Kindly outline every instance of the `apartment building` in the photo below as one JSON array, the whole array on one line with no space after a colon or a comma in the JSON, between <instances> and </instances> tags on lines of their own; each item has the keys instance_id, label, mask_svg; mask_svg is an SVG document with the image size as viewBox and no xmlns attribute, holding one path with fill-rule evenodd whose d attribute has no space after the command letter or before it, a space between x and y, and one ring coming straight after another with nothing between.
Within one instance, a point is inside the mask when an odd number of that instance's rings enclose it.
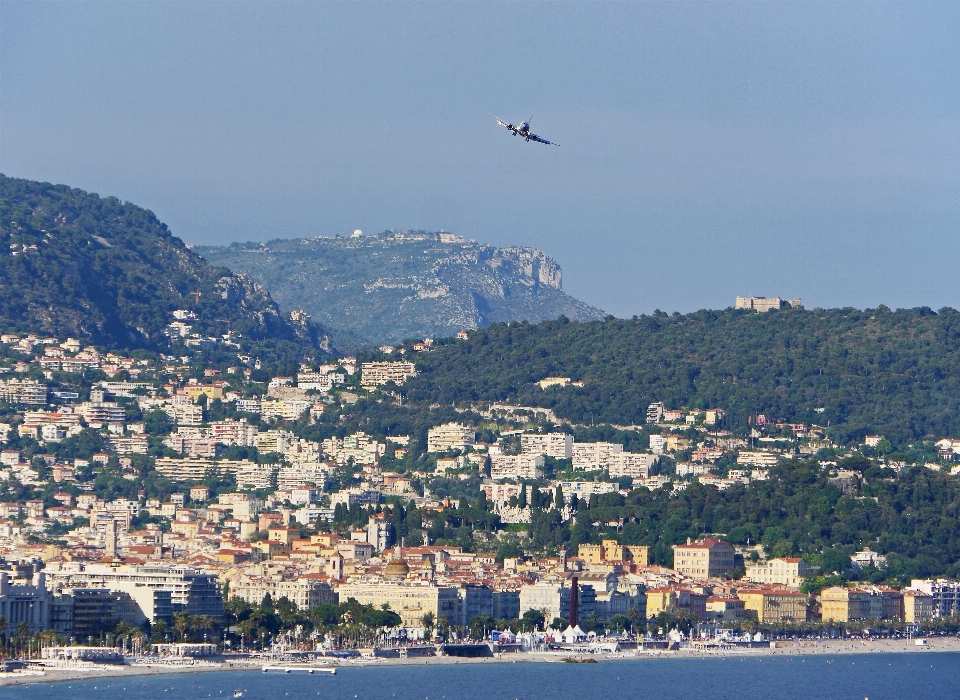
<instances>
[{"instance_id":1,"label":"apartment building","mask_svg":"<svg viewBox=\"0 0 960 700\"><path fill-rule=\"evenodd\" d=\"M908 623L918 623L933 618L936 612L934 597L921 591L911 589L907 589L902 592L904 613L903 620Z\"/></svg>"},{"instance_id":2,"label":"apartment building","mask_svg":"<svg viewBox=\"0 0 960 700\"><path fill-rule=\"evenodd\" d=\"M209 428L209 436L217 442L229 446L251 446L257 443L258 428L243 419L238 421L228 420L212 422Z\"/></svg>"},{"instance_id":3,"label":"apartment building","mask_svg":"<svg viewBox=\"0 0 960 700\"><path fill-rule=\"evenodd\" d=\"M702 579L707 578L718 577L730 572L734 567L735 550L729 543L715 538L707 538L681 545L674 545L674 569L685 576Z\"/></svg>"},{"instance_id":4,"label":"apartment building","mask_svg":"<svg viewBox=\"0 0 960 700\"><path fill-rule=\"evenodd\" d=\"M128 436L110 436L104 440L105 449L115 452L121 455L130 454L147 454L149 448L148 435L144 433L135 433Z\"/></svg>"},{"instance_id":5,"label":"apartment building","mask_svg":"<svg viewBox=\"0 0 960 700\"><path fill-rule=\"evenodd\" d=\"M444 452L450 450L463 450L475 444L475 433L473 428L459 423L452 422L428 429L428 452Z\"/></svg>"},{"instance_id":6,"label":"apartment building","mask_svg":"<svg viewBox=\"0 0 960 700\"><path fill-rule=\"evenodd\" d=\"M541 469L545 461L543 455L491 455L491 478L495 480L506 479L536 479L542 475Z\"/></svg>"},{"instance_id":7,"label":"apartment building","mask_svg":"<svg viewBox=\"0 0 960 700\"><path fill-rule=\"evenodd\" d=\"M823 589L820 596L822 620L845 622L867 619L879 619L883 617L882 600L880 596L864 589L837 586Z\"/></svg>"},{"instance_id":8,"label":"apartment building","mask_svg":"<svg viewBox=\"0 0 960 700\"><path fill-rule=\"evenodd\" d=\"M114 402L98 401L88 401L78 405L76 411L88 424L117 423L124 423L126 415L124 407Z\"/></svg>"},{"instance_id":9,"label":"apartment building","mask_svg":"<svg viewBox=\"0 0 960 700\"><path fill-rule=\"evenodd\" d=\"M43 405L47 403L48 390L46 385L36 380L15 378L8 380L0 380L0 402L15 403L33 405Z\"/></svg>"},{"instance_id":10,"label":"apartment building","mask_svg":"<svg viewBox=\"0 0 960 700\"><path fill-rule=\"evenodd\" d=\"M611 482L587 481L563 481L558 484L561 488L565 501L569 503L575 494L579 500L589 499L591 495L607 493L613 492L618 490L618 484Z\"/></svg>"},{"instance_id":11,"label":"apartment building","mask_svg":"<svg viewBox=\"0 0 960 700\"><path fill-rule=\"evenodd\" d=\"M661 402L655 402L648 405L646 416L646 423L654 424L659 422L663 419L664 411L664 404Z\"/></svg>"},{"instance_id":12,"label":"apartment building","mask_svg":"<svg viewBox=\"0 0 960 700\"><path fill-rule=\"evenodd\" d=\"M438 586L432 583L425 584L417 582L382 582L380 583L350 583L339 586L337 590L341 600L353 598L362 604L381 608L385 605L400 616L404 627L411 630L423 629L423 617L428 613L432 614L437 623L443 618L451 624L456 624L460 617L460 598L457 588Z\"/></svg>"},{"instance_id":13,"label":"apartment building","mask_svg":"<svg viewBox=\"0 0 960 700\"><path fill-rule=\"evenodd\" d=\"M105 588L128 593L140 608L146 618L156 621L159 612L163 610L163 601L167 596L156 596L154 591L167 591L173 611L184 611L191 615L210 615L219 619L223 613L221 589L215 574L203 573L191 567L165 566L85 564L76 562L61 562L46 569L48 587L77 588Z\"/></svg>"},{"instance_id":14,"label":"apartment building","mask_svg":"<svg viewBox=\"0 0 960 700\"><path fill-rule=\"evenodd\" d=\"M261 577L251 576L240 576L229 580L229 597L243 599L253 605L259 605L268 593L275 602L284 596L303 610L308 610L320 605L332 604L337 605L339 601L338 593L326 582L309 575L293 580L283 580L266 575Z\"/></svg>"},{"instance_id":15,"label":"apartment building","mask_svg":"<svg viewBox=\"0 0 960 700\"><path fill-rule=\"evenodd\" d=\"M934 617L948 617L960 613L960 582L944 579L928 580L920 580L916 579L911 581L910 589L922 592L932 597L933 602Z\"/></svg>"},{"instance_id":16,"label":"apartment building","mask_svg":"<svg viewBox=\"0 0 960 700\"><path fill-rule=\"evenodd\" d=\"M416 371L414 363L408 362L366 362L361 364L361 385L366 388L371 388L391 382L399 385L404 383L408 377L416 376Z\"/></svg>"},{"instance_id":17,"label":"apartment building","mask_svg":"<svg viewBox=\"0 0 960 700\"><path fill-rule=\"evenodd\" d=\"M557 433L524 433L521 437L521 454L539 454L558 459L571 459L574 441L573 435L559 432Z\"/></svg>"},{"instance_id":18,"label":"apartment building","mask_svg":"<svg viewBox=\"0 0 960 700\"><path fill-rule=\"evenodd\" d=\"M801 558L776 558L752 563L747 563L745 579L754 583L777 585L798 588L802 584L803 579L814 575L814 570Z\"/></svg>"},{"instance_id":19,"label":"apartment building","mask_svg":"<svg viewBox=\"0 0 960 700\"><path fill-rule=\"evenodd\" d=\"M299 420L308 409L313 405L313 401L292 399L262 399L260 403L260 412L263 417L277 417L284 420L293 421Z\"/></svg>"},{"instance_id":20,"label":"apartment building","mask_svg":"<svg viewBox=\"0 0 960 700\"><path fill-rule=\"evenodd\" d=\"M641 567L649 566L649 547L642 545L621 545L616 540L606 539L600 544L580 544L578 550L578 556L589 564L598 564L606 562L628 562Z\"/></svg>"},{"instance_id":21,"label":"apartment building","mask_svg":"<svg viewBox=\"0 0 960 700\"><path fill-rule=\"evenodd\" d=\"M649 477L651 469L659 462L659 455L638 453L621 452L611 455L608 464L609 476L615 480L623 477L644 478Z\"/></svg>"},{"instance_id":22,"label":"apartment building","mask_svg":"<svg viewBox=\"0 0 960 700\"><path fill-rule=\"evenodd\" d=\"M574 443L572 450L572 465L574 469L579 470L593 471L609 469L612 456L623 453L623 446L618 444L605 442L595 442L591 443Z\"/></svg>"},{"instance_id":23,"label":"apartment building","mask_svg":"<svg viewBox=\"0 0 960 700\"><path fill-rule=\"evenodd\" d=\"M737 459L737 464L761 467L768 467L775 466L780 457L777 453L758 451L739 451Z\"/></svg>"},{"instance_id":24,"label":"apartment building","mask_svg":"<svg viewBox=\"0 0 960 700\"><path fill-rule=\"evenodd\" d=\"M707 620L722 622L726 622L746 620L750 617L746 608L743 600L734 596L710 596L706 602L706 616Z\"/></svg>"},{"instance_id":25,"label":"apartment building","mask_svg":"<svg viewBox=\"0 0 960 700\"><path fill-rule=\"evenodd\" d=\"M783 588L771 587L759 587L755 589L742 589L737 591L737 597L743 601L745 609L751 617L755 617L759 622L797 622L806 620L809 598L807 594Z\"/></svg>"}]
</instances>

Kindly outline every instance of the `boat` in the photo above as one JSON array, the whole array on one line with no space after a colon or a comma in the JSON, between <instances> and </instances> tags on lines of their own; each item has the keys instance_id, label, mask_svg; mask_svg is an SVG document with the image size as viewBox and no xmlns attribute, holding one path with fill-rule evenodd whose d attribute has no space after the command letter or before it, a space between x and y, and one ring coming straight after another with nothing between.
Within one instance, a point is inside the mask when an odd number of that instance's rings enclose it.
<instances>
[{"instance_id":1,"label":"boat","mask_svg":"<svg viewBox=\"0 0 960 700\"><path fill-rule=\"evenodd\" d=\"M239 690L235 690L233 694L234 699L235 698L239 698L243 696L243 691Z\"/></svg>"}]
</instances>

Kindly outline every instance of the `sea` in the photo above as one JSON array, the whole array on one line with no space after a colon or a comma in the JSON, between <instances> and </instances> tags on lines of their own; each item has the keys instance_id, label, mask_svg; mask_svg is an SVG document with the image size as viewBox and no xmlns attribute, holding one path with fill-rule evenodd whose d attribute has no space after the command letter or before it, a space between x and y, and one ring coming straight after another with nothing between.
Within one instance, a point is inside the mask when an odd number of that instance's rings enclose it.
<instances>
[{"instance_id":1,"label":"sea","mask_svg":"<svg viewBox=\"0 0 960 700\"><path fill-rule=\"evenodd\" d=\"M652 658L606 660L596 664L540 663L522 662L362 667L341 667L336 675L295 673L219 672L84 680L0 688L0 700L195 700L232 697L239 690L245 700L328 699L335 700L611 700L682 699L781 700L790 698L871 700L915 698L926 700L960 698L960 653L888 653L827 656Z\"/></svg>"}]
</instances>

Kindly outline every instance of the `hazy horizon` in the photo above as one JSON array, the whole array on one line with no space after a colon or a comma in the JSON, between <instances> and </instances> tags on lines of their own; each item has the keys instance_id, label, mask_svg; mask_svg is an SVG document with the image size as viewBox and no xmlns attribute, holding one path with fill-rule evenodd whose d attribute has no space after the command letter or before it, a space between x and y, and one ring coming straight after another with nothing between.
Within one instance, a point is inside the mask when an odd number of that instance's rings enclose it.
<instances>
[{"instance_id":1,"label":"hazy horizon","mask_svg":"<svg viewBox=\"0 0 960 700\"><path fill-rule=\"evenodd\" d=\"M441 230L495 246L537 246L559 262L568 294L617 316L729 307L737 295L800 297L807 307L960 307L960 282L946 261L960 253L960 7L957 3L243 3L25 3L2 0L0 4L0 172L119 197L152 210L183 240L202 245L390 230ZM497 125L488 112L515 123L533 114L533 130L561 147L522 142Z\"/></svg>"}]
</instances>

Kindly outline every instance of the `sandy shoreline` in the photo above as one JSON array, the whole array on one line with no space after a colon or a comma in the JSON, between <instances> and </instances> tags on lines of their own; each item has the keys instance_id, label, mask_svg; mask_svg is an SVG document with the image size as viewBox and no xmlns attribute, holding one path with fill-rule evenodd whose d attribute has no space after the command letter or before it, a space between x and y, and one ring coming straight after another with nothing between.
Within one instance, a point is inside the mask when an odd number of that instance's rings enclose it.
<instances>
[{"instance_id":1,"label":"sandy shoreline","mask_svg":"<svg viewBox=\"0 0 960 700\"><path fill-rule=\"evenodd\" d=\"M741 648L701 650L690 647L674 651L629 651L614 653L579 654L562 651L513 653L491 658L431 657L396 659L330 659L328 663L315 665L315 667L359 668L374 666L528 663L562 663L566 657L589 658L597 662L664 659L818 656L835 656L857 654L900 653L960 653L960 639L953 637L928 638L926 646L916 646L912 640L833 640L794 642L777 642L777 647L753 649ZM34 673L27 674L9 673L0 674L0 686L102 679L146 677L175 674L259 671L265 666L280 662L233 660L225 663L194 665L152 665L140 664L112 667L108 666L89 669L46 669L42 674Z\"/></svg>"}]
</instances>

